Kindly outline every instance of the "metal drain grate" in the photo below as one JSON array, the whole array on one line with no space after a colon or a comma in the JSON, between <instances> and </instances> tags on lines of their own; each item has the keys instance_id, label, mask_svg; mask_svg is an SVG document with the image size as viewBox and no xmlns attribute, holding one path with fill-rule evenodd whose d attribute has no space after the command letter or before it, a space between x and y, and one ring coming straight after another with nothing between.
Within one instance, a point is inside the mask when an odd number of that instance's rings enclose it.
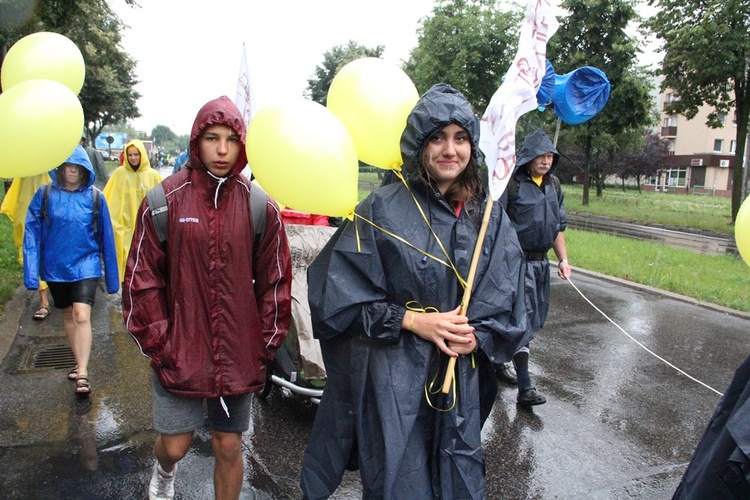
<instances>
[{"instance_id":1,"label":"metal drain grate","mask_svg":"<svg viewBox=\"0 0 750 500\"><path fill-rule=\"evenodd\" d=\"M30 346L29 351L21 368L26 370L35 369L68 369L72 367L76 364L74 355L68 344L53 344L42 346Z\"/></svg>"}]
</instances>

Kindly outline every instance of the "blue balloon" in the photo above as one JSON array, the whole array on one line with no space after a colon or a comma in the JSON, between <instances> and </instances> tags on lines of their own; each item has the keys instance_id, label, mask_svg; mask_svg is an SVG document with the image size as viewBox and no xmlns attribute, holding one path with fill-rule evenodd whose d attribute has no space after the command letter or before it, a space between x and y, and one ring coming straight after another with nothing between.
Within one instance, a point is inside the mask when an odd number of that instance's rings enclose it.
<instances>
[{"instance_id":1,"label":"blue balloon","mask_svg":"<svg viewBox=\"0 0 750 500\"><path fill-rule=\"evenodd\" d=\"M537 93L537 101L539 110L543 111L552 105L552 99L555 87L555 71L553 66L550 61L545 59L546 63L546 70L539 89Z\"/></svg>"},{"instance_id":2,"label":"blue balloon","mask_svg":"<svg viewBox=\"0 0 750 500\"><path fill-rule=\"evenodd\" d=\"M566 124L575 125L586 122L602 110L608 100L610 91L610 82L602 71L594 67L584 66L564 75L555 75L554 93L552 99L556 115Z\"/></svg>"}]
</instances>

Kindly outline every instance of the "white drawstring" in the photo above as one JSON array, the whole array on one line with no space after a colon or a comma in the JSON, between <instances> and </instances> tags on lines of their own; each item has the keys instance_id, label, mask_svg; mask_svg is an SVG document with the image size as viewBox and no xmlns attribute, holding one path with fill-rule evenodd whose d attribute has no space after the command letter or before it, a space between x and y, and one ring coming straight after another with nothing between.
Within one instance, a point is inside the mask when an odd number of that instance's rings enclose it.
<instances>
[{"instance_id":1,"label":"white drawstring","mask_svg":"<svg viewBox=\"0 0 750 500\"><path fill-rule=\"evenodd\" d=\"M226 414L227 418L230 418L230 414L229 413L228 408L223 398L224 397L220 397L220 402L222 407Z\"/></svg>"},{"instance_id":2,"label":"white drawstring","mask_svg":"<svg viewBox=\"0 0 750 500\"><path fill-rule=\"evenodd\" d=\"M218 208L218 200L219 190L222 185L227 181L227 177L218 177L213 174L210 170L206 169L206 172L218 182L218 184L215 192L215 196L214 200L215 208Z\"/></svg>"}]
</instances>

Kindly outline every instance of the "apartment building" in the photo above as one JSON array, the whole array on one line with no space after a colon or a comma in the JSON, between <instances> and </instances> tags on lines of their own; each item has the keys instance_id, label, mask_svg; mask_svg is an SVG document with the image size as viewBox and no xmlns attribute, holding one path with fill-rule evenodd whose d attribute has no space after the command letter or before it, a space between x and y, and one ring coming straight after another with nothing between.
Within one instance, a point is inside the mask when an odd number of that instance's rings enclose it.
<instances>
[{"instance_id":1,"label":"apartment building","mask_svg":"<svg viewBox=\"0 0 750 500\"><path fill-rule=\"evenodd\" d=\"M736 134L736 121L734 115L722 117L723 127L714 129L706 125L706 118L713 108L709 106L703 106L692 120L678 114L669 114L666 110L670 102L678 98L674 92L669 89L659 94L658 99L659 112L661 117L661 126L658 131L659 135L667 141L670 155L666 160L663 169L646 180L644 189L660 192L668 192L688 194L707 194L716 196L731 197L733 182L732 170L735 166ZM740 169L745 155L741 155L738 159Z\"/></svg>"}]
</instances>

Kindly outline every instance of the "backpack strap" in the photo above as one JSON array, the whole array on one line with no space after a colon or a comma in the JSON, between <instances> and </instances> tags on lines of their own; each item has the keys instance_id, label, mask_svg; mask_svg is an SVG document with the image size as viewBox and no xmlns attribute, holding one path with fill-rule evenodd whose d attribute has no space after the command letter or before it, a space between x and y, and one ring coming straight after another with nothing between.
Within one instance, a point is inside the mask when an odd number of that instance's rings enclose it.
<instances>
[{"instance_id":1,"label":"backpack strap","mask_svg":"<svg viewBox=\"0 0 750 500\"><path fill-rule=\"evenodd\" d=\"M167 239L168 215L168 209L167 202L163 186L159 183L149 190L146 195L152 221L156 230L160 243L164 243Z\"/></svg>"},{"instance_id":2,"label":"backpack strap","mask_svg":"<svg viewBox=\"0 0 750 500\"><path fill-rule=\"evenodd\" d=\"M254 232L254 249L258 248L265 232L266 224L266 216L267 195L264 190L257 185L251 183L250 186L249 207L253 222Z\"/></svg>"},{"instance_id":3,"label":"backpack strap","mask_svg":"<svg viewBox=\"0 0 750 500\"><path fill-rule=\"evenodd\" d=\"M554 185L557 194L558 200L560 200L561 194L561 184L559 178L552 174L550 174L550 177Z\"/></svg>"},{"instance_id":4,"label":"backpack strap","mask_svg":"<svg viewBox=\"0 0 750 500\"><path fill-rule=\"evenodd\" d=\"M147 192L146 197L149 208L151 218L158 236L160 243L164 243L167 239L168 231L168 206L163 186L161 183L156 185ZM248 203L250 212L253 220L254 234L254 248L258 247L265 231L266 225L266 215L267 195L263 189L256 185L251 185L251 189Z\"/></svg>"},{"instance_id":5,"label":"backpack strap","mask_svg":"<svg viewBox=\"0 0 750 500\"><path fill-rule=\"evenodd\" d=\"M101 198L103 194L101 190L94 186L92 186L93 211L93 215L94 237L96 242L99 243L99 219Z\"/></svg>"},{"instance_id":6,"label":"backpack strap","mask_svg":"<svg viewBox=\"0 0 750 500\"><path fill-rule=\"evenodd\" d=\"M47 183L42 186L43 188L43 194L41 210L42 219L46 222L49 227L48 210L48 201L49 195L51 191L51 183Z\"/></svg>"}]
</instances>

